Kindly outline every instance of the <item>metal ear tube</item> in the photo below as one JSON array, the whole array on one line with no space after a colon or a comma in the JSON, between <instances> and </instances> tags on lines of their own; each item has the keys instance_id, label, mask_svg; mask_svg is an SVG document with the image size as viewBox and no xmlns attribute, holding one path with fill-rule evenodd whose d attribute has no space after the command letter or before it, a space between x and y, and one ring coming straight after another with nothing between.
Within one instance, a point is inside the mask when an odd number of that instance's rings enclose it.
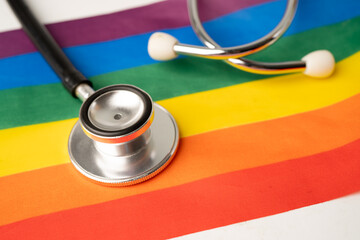
<instances>
[{"instance_id":1,"label":"metal ear tube","mask_svg":"<svg viewBox=\"0 0 360 240\"><path fill-rule=\"evenodd\" d=\"M60 78L64 86L72 95L83 101L80 111L79 120L73 128L69 136L68 149L71 161L77 170L89 179L101 184L124 186L139 183L153 177L161 171L170 163L176 152L179 142L179 134L176 122L168 111L152 101L151 97L144 91L134 86L125 84L113 85L94 91L91 86L91 82L75 68L44 26L41 25L33 15L27 5L21 0L7 0L9 4L21 23L24 30L50 65Z\"/></svg>"},{"instance_id":2,"label":"metal ear tube","mask_svg":"<svg viewBox=\"0 0 360 240\"><path fill-rule=\"evenodd\" d=\"M163 61L174 59L179 55L185 55L195 57L205 58L217 60L223 60L230 65L244 71L261 74L282 74L296 72L302 72L306 75L317 78L324 78L328 77L333 73L335 66L335 61L333 56L328 50L319 50L311 52L298 61L292 61L276 62L274 63L255 61L243 58L264 49L275 43L286 31L291 24L297 9L298 0L288 0L284 15L276 27L266 35L256 41L238 46L228 47L224 48L214 41L205 30L199 18L197 0L187 0L190 22L195 33L199 39L205 46L195 46L181 43L174 37L168 34L160 32L156 32L152 34L148 42L148 52L151 57L156 60Z\"/></svg>"}]
</instances>

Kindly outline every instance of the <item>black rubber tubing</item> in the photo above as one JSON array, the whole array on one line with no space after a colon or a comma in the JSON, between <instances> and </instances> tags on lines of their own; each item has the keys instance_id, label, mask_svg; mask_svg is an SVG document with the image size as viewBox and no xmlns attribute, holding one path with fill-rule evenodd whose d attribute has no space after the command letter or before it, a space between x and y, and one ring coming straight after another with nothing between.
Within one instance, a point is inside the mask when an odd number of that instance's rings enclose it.
<instances>
[{"instance_id":1,"label":"black rubber tubing","mask_svg":"<svg viewBox=\"0 0 360 240\"><path fill-rule=\"evenodd\" d=\"M79 84L87 84L90 86L92 86L91 82L79 71L76 69L57 43L49 32L44 25L39 22L35 17L26 3L22 0L7 0L8 3L20 22L24 30L39 51L61 80L65 88L70 92L73 97L76 97L75 90Z\"/></svg>"}]
</instances>

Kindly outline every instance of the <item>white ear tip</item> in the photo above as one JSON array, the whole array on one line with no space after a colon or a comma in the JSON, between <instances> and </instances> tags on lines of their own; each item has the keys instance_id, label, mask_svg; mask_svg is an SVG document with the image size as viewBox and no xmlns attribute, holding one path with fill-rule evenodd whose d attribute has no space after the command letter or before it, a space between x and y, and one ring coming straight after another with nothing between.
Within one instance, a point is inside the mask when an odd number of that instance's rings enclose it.
<instances>
[{"instance_id":1,"label":"white ear tip","mask_svg":"<svg viewBox=\"0 0 360 240\"><path fill-rule=\"evenodd\" d=\"M178 56L174 50L173 49L174 45L179 42L178 41L178 40L172 36L168 34L160 32L154 32L150 37L148 43L148 52L151 58L155 60L164 61L173 59L177 57Z\"/></svg>"},{"instance_id":2,"label":"white ear tip","mask_svg":"<svg viewBox=\"0 0 360 240\"><path fill-rule=\"evenodd\" d=\"M310 53L303 57L302 60L306 62L306 69L303 74L305 74L312 77L320 78L324 78L328 77L333 73L335 66L335 60L333 56L330 51L324 50L319 50Z\"/></svg>"}]
</instances>

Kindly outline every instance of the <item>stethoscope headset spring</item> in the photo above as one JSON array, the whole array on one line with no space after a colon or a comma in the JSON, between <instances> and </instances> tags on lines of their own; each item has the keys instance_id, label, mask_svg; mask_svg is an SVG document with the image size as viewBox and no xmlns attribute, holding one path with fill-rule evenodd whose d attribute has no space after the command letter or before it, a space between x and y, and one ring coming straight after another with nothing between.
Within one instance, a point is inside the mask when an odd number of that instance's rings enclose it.
<instances>
[{"instance_id":1,"label":"stethoscope headset spring","mask_svg":"<svg viewBox=\"0 0 360 240\"><path fill-rule=\"evenodd\" d=\"M249 72L267 75L301 72L308 76L318 78L324 78L328 77L333 73L335 66L335 61L333 56L328 50L318 50L310 53L303 57L300 61L270 62L263 62L246 59L244 57L262 50L270 46L274 43L286 32L292 21L296 12L298 0L288 0L284 14L281 20L275 28L263 37L253 42L238 46L224 48L214 41L206 31L201 22L199 17L197 0L187 0L190 22L193 30L199 39L205 46L195 46L181 43L174 37L166 33L158 32L154 33L150 38L148 44L148 52L151 57L156 60L163 61L174 59L179 55L185 55L195 57L206 58L216 60L223 60L230 65L238 69Z\"/></svg>"}]
</instances>

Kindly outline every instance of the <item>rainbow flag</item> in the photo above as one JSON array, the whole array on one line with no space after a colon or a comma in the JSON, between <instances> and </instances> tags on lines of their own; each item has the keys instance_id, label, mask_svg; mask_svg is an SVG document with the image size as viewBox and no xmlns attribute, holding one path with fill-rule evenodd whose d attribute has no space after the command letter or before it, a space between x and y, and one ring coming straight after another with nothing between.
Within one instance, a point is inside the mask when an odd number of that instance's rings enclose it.
<instances>
[{"instance_id":1,"label":"rainbow flag","mask_svg":"<svg viewBox=\"0 0 360 240\"><path fill-rule=\"evenodd\" d=\"M270 62L299 59L311 51L325 48L333 53L337 62L335 74L327 79L313 79L301 74L266 76L242 72L220 61L183 57L167 62L156 62L147 55L147 40L154 31L162 31L172 34L182 42L200 45L189 23L185 0L121 0L96 1L92 0L62 1L48 0L29 3L79 70L92 80L96 89L113 84L133 84L147 91L155 101L169 110L177 120L181 137L179 150L173 162L155 178L134 186L118 188L100 186L85 180L71 165L67 151L67 139L79 113L80 101L71 97L62 86L58 78L40 55L22 30L4 1L0 5L0 79L0 239L158 239L179 237L179 239L258 239L262 237L269 239L320 239L359 239L360 189L360 0L301 0L293 23L284 36L272 46L250 57L251 59ZM240 45L255 40L269 32L282 17L287 1L253 0L228 0L224 1L204 0L199 3L200 15L209 34L222 46Z\"/></svg>"}]
</instances>

